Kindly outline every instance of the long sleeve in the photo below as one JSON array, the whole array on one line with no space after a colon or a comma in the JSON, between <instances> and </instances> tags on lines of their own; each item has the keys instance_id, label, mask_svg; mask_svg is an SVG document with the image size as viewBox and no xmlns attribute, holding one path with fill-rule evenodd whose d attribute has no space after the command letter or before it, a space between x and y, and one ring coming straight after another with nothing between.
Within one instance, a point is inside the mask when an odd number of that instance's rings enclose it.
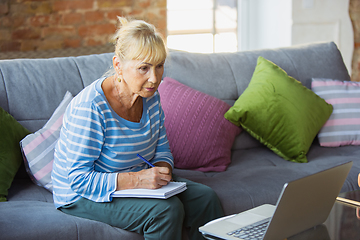
<instances>
[{"instance_id":1,"label":"long sleeve","mask_svg":"<svg viewBox=\"0 0 360 240\"><path fill-rule=\"evenodd\" d=\"M158 143L157 143L155 155L152 161L154 163L163 161L168 163L174 168L173 156L172 156L169 144L167 137L166 130L164 123L165 119L165 115L160 103L159 104L159 122L160 120L159 127L159 134Z\"/></svg>"},{"instance_id":2,"label":"long sleeve","mask_svg":"<svg viewBox=\"0 0 360 240\"><path fill-rule=\"evenodd\" d=\"M76 201L82 197L98 202L105 202L112 201L111 194L117 188L117 173L141 171L149 166L137 157L138 153L154 163L164 161L173 166L173 158L169 146L164 125L164 113L161 108L159 95L157 91L152 97L143 99L143 114L139 123L131 122L122 118L111 109L102 91L100 79L87 87L74 98L69 105L64 115L63 124L60 134L60 138L55 148L54 161L52 174L54 203L57 208Z\"/></svg>"},{"instance_id":3,"label":"long sleeve","mask_svg":"<svg viewBox=\"0 0 360 240\"><path fill-rule=\"evenodd\" d=\"M68 170L68 177L70 186L73 191L79 195L88 199L98 202L111 201L110 194L116 190L116 181L117 173L111 172L100 172L95 170L95 165L101 154L102 149L105 143L104 132L105 128L103 116L101 115L99 110L91 103L83 103L74 107L68 117L66 127L67 140L66 145L66 166Z\"/></svg>"}]
</instances>

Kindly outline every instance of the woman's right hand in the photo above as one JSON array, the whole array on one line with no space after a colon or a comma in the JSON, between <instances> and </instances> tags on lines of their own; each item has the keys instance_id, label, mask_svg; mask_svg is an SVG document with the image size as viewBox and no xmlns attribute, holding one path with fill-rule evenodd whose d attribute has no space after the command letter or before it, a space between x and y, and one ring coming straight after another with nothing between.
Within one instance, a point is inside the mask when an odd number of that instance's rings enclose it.
<instances>
[{"instance_id":1,"label":"woman's right hand","mask_svg":"<svg viewBox=\"0 0 360 240\"><path fill-rule=\"evenodd\" d=\"M165 167L152 167L154 168L145 169L138 172L118 173L117 180L117 190L132 189L138 188L151 189L156 189L168 184L172 179L169 168Z\"/></svg>"}]
</instances>

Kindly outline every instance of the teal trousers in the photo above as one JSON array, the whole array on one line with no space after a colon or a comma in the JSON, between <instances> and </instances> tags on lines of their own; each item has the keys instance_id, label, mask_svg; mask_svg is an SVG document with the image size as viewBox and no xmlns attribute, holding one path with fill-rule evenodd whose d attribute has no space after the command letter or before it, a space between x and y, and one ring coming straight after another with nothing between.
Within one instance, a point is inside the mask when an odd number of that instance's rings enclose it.
<instances>
[{"instance_id":1,"label":"teal trousers","mask_svg":"<svg viewBox=\"0 0 360 240\"><path fill-rule=\"evenodd\" d=\"M99 203L83 198L74 203L61 207L60 210L65 213L76 216L103 222L115 227L142 234L146 240L181 240L182 228L185 227L190 240L195 240L204 239L198 229L199 227L212 220L223 216L223 211L219 200L215 192L210 187L181 178L174 175L173 177L174 181L187 182L187 190L177 195L165 200L161 199L120 198L113 198L112 202L103 203Z\"/></svg>"}]
</instances>

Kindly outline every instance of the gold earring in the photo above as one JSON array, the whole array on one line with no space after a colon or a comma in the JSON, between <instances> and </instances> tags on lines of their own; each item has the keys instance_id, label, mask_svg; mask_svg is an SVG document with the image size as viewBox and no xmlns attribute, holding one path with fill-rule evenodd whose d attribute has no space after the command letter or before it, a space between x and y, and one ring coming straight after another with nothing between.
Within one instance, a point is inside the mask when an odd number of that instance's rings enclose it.
<instances>
[{"instance_id":1,"label":"gold earring","mask_svg":"<svg viewBox=\"0 0 360 240\"><path fill-rule=\"evenodd\" d=\"M121 82L122 80L119 76L118 78L118 82Z\"/></svg>"}]
</instances>

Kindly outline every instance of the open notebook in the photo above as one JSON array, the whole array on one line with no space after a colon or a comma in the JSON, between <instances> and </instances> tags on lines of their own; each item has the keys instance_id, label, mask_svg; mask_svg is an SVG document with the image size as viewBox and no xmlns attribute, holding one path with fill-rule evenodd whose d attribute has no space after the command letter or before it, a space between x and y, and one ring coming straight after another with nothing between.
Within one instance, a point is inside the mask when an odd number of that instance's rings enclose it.
<instances>
[{"instance_id":1,"label":"open notebook","mask_svg":"<svg viewBox=\"0 0 360 240\"><path fill-rule=\"evenodd\" d=\"M169 198L186 190L187 189L186 184L185 182L169 182L169 184L158 189L131 189L115 191L111 196L113 197L142 198L156 198L165 199Z\"/></svg>"}]
</instances>

